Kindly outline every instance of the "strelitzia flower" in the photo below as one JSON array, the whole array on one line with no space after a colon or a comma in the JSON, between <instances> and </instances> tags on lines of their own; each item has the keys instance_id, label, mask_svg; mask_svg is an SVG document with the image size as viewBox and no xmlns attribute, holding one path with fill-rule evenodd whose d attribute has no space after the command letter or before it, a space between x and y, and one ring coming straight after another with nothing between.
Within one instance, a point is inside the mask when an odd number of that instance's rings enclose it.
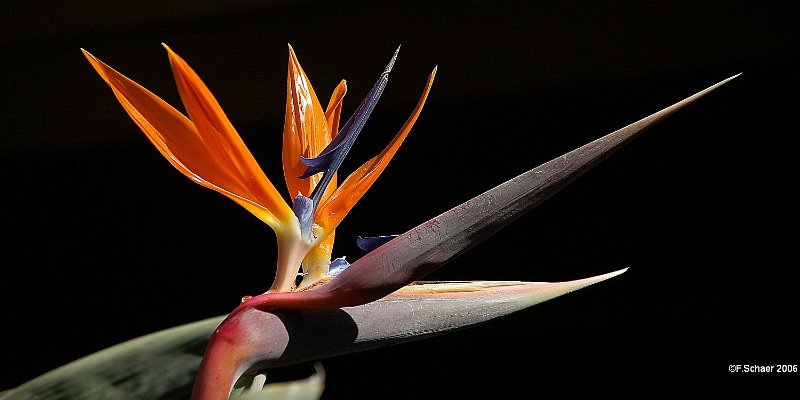
<instances>
[{"instance_id":1,"label":"strelitzia flower","mask_svg":"<svg viewBox=\"0 0 800 400\"><path fill-rule=\"evenodd\" d=\"M339 129L343 99L347 89L345 80L336 87L325 111L293 50L289 45L286 114L283 137L283 162L284 178L293 202L288 204L260 167L211 92L189 64L164 44L188 118L157 96L84 50L85 56L112 90L123 107L148 138L173 166L196 183L227 196L271 227L276 234L278 250L277 271L270 291L295 291L299 267L303 269L300 289L313 285L328 274L336 227L381 174L414 125L425 103L436 73L436 67L429 76L420 99L409 118L385 149L353 172L338 186L336 173L362 129L384 90L398 53L398 48L370 92L348 121Z\"/></svg>"},{"instance_id":2,"label":"strelitzia flower","mask_svg":"<svg viewBox=\"0 0 800 400\"><path fill-rule=\"evenodd\" d=\"M414 124L427 97L436 71L431 73L412 115L384 151L357 169L337 187L335 174L383 90L397 52L352 118L339 129L341 102L347 87L341 82L324 112L290 47L290 54L283 156L285 181L294 198L290 207L262 172L206 87L184 61L167 49L189 119L134 82L115 71L85 51L86 57L109 85L127 112L173 165L196 182L224 194L264 221L275 231L279 242L278 271L274 285L262 295L247 297L228 315L202 323L202 327L215 326L197 371L191 399L199 400L227 400L236 381L247 372L423 338L484 322L624 273L627 268L588 278L556 283L511 281L427 282L419 280L532 209L654 124L729 81L733 76L666 108L515 177L403 233L376 239L372 250L337 274L328 274L334 229L381 172ZM302 262L307 276L298 288L294 285L297 269Z\"/></svg>"}]
</instances>

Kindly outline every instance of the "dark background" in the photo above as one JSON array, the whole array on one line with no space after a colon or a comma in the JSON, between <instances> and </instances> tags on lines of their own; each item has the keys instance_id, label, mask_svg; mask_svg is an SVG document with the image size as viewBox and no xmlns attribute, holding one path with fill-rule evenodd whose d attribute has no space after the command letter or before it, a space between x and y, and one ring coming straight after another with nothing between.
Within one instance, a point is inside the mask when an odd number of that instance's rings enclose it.
<instances>
[{"instance_id":1,"label":"dark background","mask_svg":"<svg viewBox=\"0 0 800 400\"><path fill-rule=\"evenodd\" d=\"M273 232L233 202L191 182L172 168L144 137L79 51L82 47L182 110L161 41L166 43L198 70L274 184L283 190L280 156L286 81L287 43L291 43L323 103L341 78L349 80L344 115L349 116L398 45L403 45L387 90L343 169L346 174L386 145L413 108L429 70L438 65L438 77L418 123L385 173L338 229L335 256L359 257L354 236L399 233L516 175L742 71L743 75L653 128L546 202L495 236L431 275L431 279L556 281L574 279L630 267L622 276L493 322L438 338L324 360L328 378L324 398L374 398L387 390L399 397L434 398L488 391L500 397L545 391L634 394L709 392L754 385L765 393L783 383L797 384L799 374L729 374L728 364L800 364L796 280L796 115L798 79L798 9L785 2L686 2L260 1L185 3L171 0L39 2L11 1L0 6L0 117L0 168L4 189L1 305L3 344L0 388L10 388L79 357L140 335L231 311L242 295L260 293L271 283L275 254Z\"/></svg>"}]
</instances>

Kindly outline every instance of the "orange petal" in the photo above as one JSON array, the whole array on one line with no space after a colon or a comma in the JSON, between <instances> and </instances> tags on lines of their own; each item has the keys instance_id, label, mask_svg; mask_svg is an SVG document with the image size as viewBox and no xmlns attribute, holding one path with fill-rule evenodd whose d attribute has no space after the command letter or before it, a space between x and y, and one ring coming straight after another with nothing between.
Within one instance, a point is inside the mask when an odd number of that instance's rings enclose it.
<instances>
[{"instance_id":1,"label":"orange petal","mask_svg":"<svg viewBox=\"0 0 800 400\"><path fill-rule=\"evenodd\" d=\"M422 95L411 115L397 134L386 148L378 155L365 163L350 175L330 197L318 208L316 220L327 232L334 229L381 174L404 140L416 121L425 103L436 73L435 67L428 79Z\"/></svg>"},{"instance_id":2,"label":"orange petal","mask_svg":"<svg viewBox=\"0 0 800 400\"><path fill-rule=\"evenodd\" d=\"M346 81L342 80L339 85L335 88L329 101L326 111L326 118L329 128L331 134L331 138L335 138L338 134L342 108L343 104L343 98L347 90ZM338 174L334 173L329 184L321 198L323 202L334 192L338 185L337 180ZM321 178L321 174L313 185L315 186Z\"/></svg>"},{"instance_id":3,"label":"orange petal","mask_svg":"<svg viewBox=\"0 0 800 400\"><path fill-rule=\"evenodd\" d=\"M238 179L238 186L245 195L263 205L281 219L290 218L293 213L275 187L266 176L210 91L191 67L164 43L181 98L187 111L211 157L221 164L222 168Z\"/></svg>"},{"instance_id":4,"label":"orange petal","mask_svg":"<svg viewBox=\"0 0 800 400\"><path fill-rule=\"evenodd\" d=\"M314 158L330 143L332 138L326 115L307 77L297 59L293 49L290 44L287 83L287 99L283 141L283 161L284 175L291 199L295 197L299 192L308 197L323 174L318 174L305 179L297 178L305 172L306 166L301 163L300 157Z\"/></svg>"},{"instance_id":5,"label":"orange petal","mask_svg":"<svg viewBox=\"0 0 800 400\"><path fill-rule=\"evenodd\" d=\"M241 205L274 228L279 226L276 217L271 210L258 202L240 181L208 148L193 123L182 114L158 97L140 85L124 76L89 53L82 50L87 59L112 90L118 100L129 115L161 153L176 169L197 183L225 195Z\"/></svg>"},{"instance_id":6,"label":"orange petal","mask_svg":"<svg viewBox=\"0 0 800 400\"><path fill-rule=\"evenodd\" d=\"M315 282L322 278L327 272L327 267L330 262L335 235L332 231L322 242L309 251L302 263L303 271L305 275L300 287L304 286L305 282ZM325 114L330 133L332 138L337 136L339 127L343 102L343 98L347 90L346 81L342 80L334 90L329 101ZM337 177L335 173L322 198L323 201L333 193L337 186Z\"/></svg>"},{"instance_id":7,"label":"orange petal","mask_svg":"<svg viewBox=\"0 0 800 400\"><path fill-rule=\"evenodd\" d=\"M334 138L338 133L343 103L343 98L347 91L346 81L342 80L337 86L332 94L325 113L329 128L331 133L331 137Z\"/></svg>"}]
</instances>

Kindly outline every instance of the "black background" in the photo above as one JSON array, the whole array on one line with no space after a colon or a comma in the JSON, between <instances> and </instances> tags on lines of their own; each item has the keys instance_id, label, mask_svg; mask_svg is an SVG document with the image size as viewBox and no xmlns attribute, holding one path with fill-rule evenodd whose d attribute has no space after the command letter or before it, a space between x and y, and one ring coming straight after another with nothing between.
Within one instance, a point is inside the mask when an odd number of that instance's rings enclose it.
<instances>
[{"instance_id":1,"label":"black background","mask_svg":"<svg viewBox=\"0 0 800 400\"><path fill-rule=\"evenodd\" d=\"M388 169L338 229L335 256L359 257L354 236L398 233L516 175L742 71L743 75L651 129L542 205L479 246L429 276L433 279L556 281L574 279L630 267L622 276L493 322L437 338L324 360L328 378L324 398L376 398L388 392L398 397L435 398L489 391L499 396L533 397L541 392L634 394L718 392L753 384L764 394L783 383L797 384L799 374L730 374L728 364L800 364L797 339L796 238L796 91L798 87L798 10L786 2L675 2L261 1L187 3L175 1L27 2L13 0L2 5L0 84L0 168L4 190L1 305L3 343L0 388L9 388L91 352L159 329L227 313L242 295L262 292L272 281L275 237L268 227L223 196L195 185L171 167L144 137L82 55L82 47L182 110L161 42L167 43L198 71L276 186L283 189L280 159L288 43L292 44L323 103L340 79L349 80L344 115L348 117L399 44L403 47L383 98L343 168L346 173L382 149L409 114L432 67L440 67L421 118Z\"/></svg>"}]
</instances>

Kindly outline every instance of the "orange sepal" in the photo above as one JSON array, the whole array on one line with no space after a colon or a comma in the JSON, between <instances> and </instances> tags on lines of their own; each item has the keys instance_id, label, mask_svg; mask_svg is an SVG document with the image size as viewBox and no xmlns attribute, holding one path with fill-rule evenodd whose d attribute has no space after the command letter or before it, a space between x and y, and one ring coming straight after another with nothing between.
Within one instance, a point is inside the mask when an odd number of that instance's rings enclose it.
<instances>
[{"instance_id":1,"label":"orange sepal","mask_svg":"<svg viewBox=\"0 0 800 400\"><path fill-rule=\"evenodd\" d=\"M333 138L337 137L343 104L343 99L347 91L347 85L345 80L342 80L337 86L332 94L325 112L326 119L330 130L331 136Z\"/></svg>"},{"instance_id":2,"label":"orange sepal","mask_svg":"<svg viewBox=\"0 0 800 400\"><path fill-rule=\"evenodd\" d=\"M175 168L198 184L216 191L230 198L274 228L280 225L272 211L258 202L246 185L211 152L193 123L189 119L160 98L82 49L85 57L109 86L124 109L159 151Z\"/></svg>"},{"instance_id":3,"label":"orange sepal","mask_svg":"<svg viewBox=\"0 0 800 400\"><path fill-rule=\"evenodd\" d=\"M263 205L280 219L292 218L293 213L281 195L265 174L230 122L219 104L210 91L193 69L180 57L166 45L163 44L168 53L170 63L179 93L190 119L194 124L210 155L232 175L238 178L239 185L245 189L248 197Z\"/></svg>"},{"instance_id":4,"label":"orange sepal","mask_svg":"<svg viewBox=\"0 0 800 400\"><path fill-rule=\"evenodd\" d=\"M287 98L283 142L283 165L285 181L291 198L295 197L299 192L308 198L321 177L321 173L305 179L297 178L305 172L306 166L301 163L300 157L312 158L317 156L332 140L332 135L327 118L309 80L298 61L293 48L289 44L289 55L287 83ZM332 116L336 114L333 107ZM337 100L341 104L341 97Z\"/></svg>"}]
</instances>

